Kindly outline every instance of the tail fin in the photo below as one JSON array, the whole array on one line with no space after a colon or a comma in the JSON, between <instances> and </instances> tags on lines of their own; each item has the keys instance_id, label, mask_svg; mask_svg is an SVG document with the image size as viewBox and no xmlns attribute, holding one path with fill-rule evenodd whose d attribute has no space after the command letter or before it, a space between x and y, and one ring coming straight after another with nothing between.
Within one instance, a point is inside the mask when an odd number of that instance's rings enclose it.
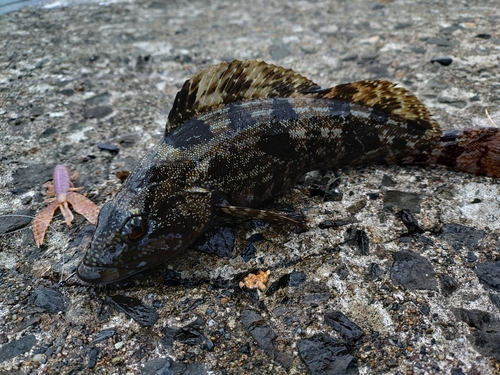
<instances>
[{"instance_id":1,"label":"tail fin","mask_svg":"<svg viewBox=\"0 0 500 375\"><path fill-rule=\"evenodd\" d=\"M475 174L493 177L500 177L500 128L471 128L473 129L458 130L445 132L441 138L440 145L433 151L429 164L438 164L445 165L463 171Z\"/></svg>"}]
</instances>

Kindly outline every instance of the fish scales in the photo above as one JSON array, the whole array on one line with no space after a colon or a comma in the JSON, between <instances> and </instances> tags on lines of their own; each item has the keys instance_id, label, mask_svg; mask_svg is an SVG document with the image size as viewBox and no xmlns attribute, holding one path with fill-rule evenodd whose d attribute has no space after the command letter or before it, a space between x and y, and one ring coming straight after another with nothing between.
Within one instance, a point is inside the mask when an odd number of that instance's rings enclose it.
<instances>
[{"instance_id":1,"label":"fish scales","mask_svg":"<svg viewBox=\"0 0 500 375\"><path fill-rule=\"evenodd\" d=\"M347 166L378 164L440 164L477 174L500 177L500 131L495 128L478 128L443 133L423 104L405 90L383 80L353 82L324 90L311 81L290 70L256 61L235 61L212 66L195 74L176 95L164 138L143 158L114 199L103 206L92 242L77 270L80 280L95 284L115 282L170 259L189 247L217 217L223 214L239 218L257 218L293 220L275 213L258 210L259 206L280 194L295 183L305 172L320 168L329 169Z\"/></svg>"},{"instance_id":2,"label":"fish scales","mask_svg":"<svg viewBox=\"0 0 500 375\"><path fill-rule=\"evenodd\" d=\"M166 137L164 143L175 149L183 149L182 158L191 157L195 163L188 182L196 186L207 185L220 191L235 205L257 207L291 185L306 171L318 168L332 168L344 165L358 165L368 163L380 163L407 158L416 157L429 151L429 142L420 131L406 131L401 121L388 119L358 105L347 106L345 102L335 100L286 98L277 103L276 99L250 101L242 105L234 105L233 109L225 108L200 116L188 142L174 133ZM405 133L404 143L398 135L403 129ZM408 151L407 143L412 143L411 154ZM207 137L207 129L213 134ZM197 132L202 127L208 128Z\"/></svg>"}]
</instances>

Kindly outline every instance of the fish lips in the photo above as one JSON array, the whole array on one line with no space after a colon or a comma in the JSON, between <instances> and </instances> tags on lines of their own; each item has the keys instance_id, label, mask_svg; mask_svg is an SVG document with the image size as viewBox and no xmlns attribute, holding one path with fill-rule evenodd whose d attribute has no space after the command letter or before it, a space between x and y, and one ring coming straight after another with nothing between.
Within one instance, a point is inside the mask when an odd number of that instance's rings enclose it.
<instances>
[{"instance_id":1,"label":"fish lips","mask_svg":"<svg viewBox=\"0 0 500 375\"><path fill-rule=\"evenodd\" d=\"M78 266L76 272L77 277L83 282L94 285L102 285L114 283L122 280L142 271L149 267L146 265L143 267L139 267L131 269L124 268L110 267L104 267L88 266L82 261Z\"/></svg>"}]
</instances>

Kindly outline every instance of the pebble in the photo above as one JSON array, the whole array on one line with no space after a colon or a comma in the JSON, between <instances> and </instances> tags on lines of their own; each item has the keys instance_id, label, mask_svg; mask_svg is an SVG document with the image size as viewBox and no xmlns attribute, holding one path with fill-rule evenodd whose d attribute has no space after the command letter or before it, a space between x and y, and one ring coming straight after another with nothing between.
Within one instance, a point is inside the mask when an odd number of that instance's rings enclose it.
<instances>
[{"instance_id":1,"label":"pebble","mask_svg":"<svg viewBox=\"0 0 500 375\"><path fill-rule=\"evenodd\" d=\"M115 343L114 346L116 350L118 350L122 348L124 344L121 340L120 342Z\"/></svg>"},{"instance_id":2,"label":"pebble","mask_svg":"<svg viewBox=\"0 0 500 375\"><path fill-rule=\"evenodd\" d=\"M328 374L345 375L358 373L356 361L354 357L349 354L349 350L342 341L324 333L319 333L307 339L299 340L297 344L298 351L301 358L306 364L309 370L313 375Z\"/></svg>"},{"instance_id":3,"label":"pebble","mask_svg":"<svg viewBox=\"0 0 500 375\"><path fill-rule=\"evenodd\" d=\"M419 213L420 211L421 196L416 193L408 192L393 190L389 190L385 193L383 201L384 207L391 209L400 209L407 210L413 213Z\"/></svg>"},{"instance_id":4,"label":"pebble","mask_svg":"<svg viewBox=\"0 0 500 375\"><path fill-rule=\"evenodd\" d=\"M61 311L65 311L65 300L62 294L50 288L42 287L35 289L32 295L34 299L34 305L43 309L48 312L52 314L56 314Z\"/></svg>"},{"instance_id":5,"label":"pebble","mask_svg":"<svg viewBox=\"0 0 500 375\"><path fill-rule=\"evenodd\" d=\"M55 164L45 165L47 164L31 164L24 168L20 168L15 170L12 174L13 181L11 186L13 186L12 191L15 194L21 194L26 192L34 188L34 187L42 185L46 182L52 179L52 175Z\"/></svg>"},{"instance_id":6,"label":"pebble","mask_svg":"<svg viewBox=\"0 0 500 375\"><path fill-rule=\"evenodd\" d=\"M469 250L473 250L478 244L481 239L485 236L485 232L474 228L458 224L448 223L443 226L440 233L439 238L449 243L456 251L464 247Z\"/></svg>"},{"instance_id":7,"label":"pebble","mask_svg":"<svg viewBox=\"0 0 500 375\"><path fill-rule=\"evenodd\" d=\"M485 285L500 292L500 261L495 261L493 262L489 262L481 263L477 264L474 270L480 281Z\"/></svg>"},{"instance_id":8,"label":"pebble","mask_svg":"<svg viewBox=\"0 0 500 375\"><path fill-rule=\"evenodd\" d=\"M104 118L113 112L113 108L106 106L99 106L92 108L88 109L83 112L83 116L84 118L93 119L93 118L98 119Z\"/></svg>"},{"instance_id":9,"label":"pebble","mask_svg":"<svg viewBox=\"0 0 500 375\"><path fill-rule=\"evenodd\" d=\"M431 263L428 259L416 253L408 251L400 251L393 254L394 262L391 269L391 280L397 285L402 285L406 288L413 290L423 289L426 290L436 290L438 285L435 272Z\"/></svg>"},{"instance_id":10,"label":"pebble","mask_svg":"<svg viewBox=\"0 0 500 375\"><path fill-rule=\"evenodd\" d=\"M142 301L136 298L118 295L108 297L107 301L114 309L125 314L136 321L140 325L147 327L151 326L155 324L159 317L157 311L153 308L142 303Z\"/></svg>"},{"instance_id":11,"label":"pebble","mask_svg":"<svg viewBox=\"0 0 500 375\"><path fill-rule=\"evenodd\" d=\"M445 66L449 66L452 62L453 61L451 57L447 57L447 56L445 57L439 57L435 59L432 59L431 62L432 63L436 62L440 64L441 65Z\"/></svg>"},{"instance_id":12,"label":"pebble","mask_svg":"<svg viewBox=\"0 0 500 375\"><path fill-rule=\"evenodd\" d=\"M97 146L100 150L107 151L111 154L113 155L117 155L119 152L119 148L115 145L104 143L98 143Z\"/></svg>"}]
</instances>

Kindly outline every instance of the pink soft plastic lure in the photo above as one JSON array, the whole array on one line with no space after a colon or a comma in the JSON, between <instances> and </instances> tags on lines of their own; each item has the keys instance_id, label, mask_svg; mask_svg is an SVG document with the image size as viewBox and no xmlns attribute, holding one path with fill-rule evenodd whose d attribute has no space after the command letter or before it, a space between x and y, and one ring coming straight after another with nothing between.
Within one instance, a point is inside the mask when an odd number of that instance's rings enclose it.
<instances>
[{"instance_id":1,"label":"pink soft plastic lure","mask_svg":"<svg viewBox=\"0 0 500 375\"><path fill-rule=\"evenodd\" d=\"M51 221L56 209L59 208L64 218L67 225L70 226L74 218L68 204L72 206L74 210L84 216L87 220L93 224L97 222L99 210L98 206L81 194L74 192L82 188L75 188L73 184L68 170L65 166L60 164L55 167L53 174L53 182L47 184L48 188L48 195L55 195L55 197L49 204L49 205L38 213L33 220L33 233L36 244L39 248L43 242L46 231ZM78 175L75 172L73 179Z\"/></svg>"}]
</instances>

